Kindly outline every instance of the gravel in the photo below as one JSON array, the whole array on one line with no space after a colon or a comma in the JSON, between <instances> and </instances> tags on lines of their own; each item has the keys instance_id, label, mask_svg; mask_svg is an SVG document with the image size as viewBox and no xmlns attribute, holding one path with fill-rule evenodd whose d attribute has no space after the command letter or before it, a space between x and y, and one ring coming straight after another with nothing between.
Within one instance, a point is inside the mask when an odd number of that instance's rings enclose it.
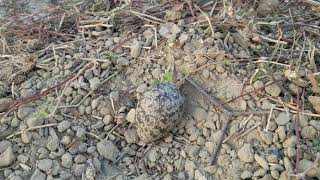
<instances>
[{"instance_id":1,"label":"gravel","mask_svg":"<svg viewBox=\"0 0 320 180\"><path fill-rule=\"evenodd\" d=\"M101 156L107 159L108 160L115 162L118 156L120 151L119 150L113 143L112 141L106 140L102 140L104 141L100 141L97 145L97 150Z\"/></svg>"},{"instance_id":2,"label":"gravel","mask_svg":"<svg viewBox=\"0 0 320 180\"><path fill-rule=\"evenodd\" d=\"M254 161L254 151L251 145L249 144L244 144L239 150L237 154L241 161L246 162L244 163L249 163Z\"/></svg>"},{"instance_id":3,"label":"gravel","mask_svg":"<svg viewBox=\"0 0 320 180\"><path fill-rule=\"evenodd\" d=\"M288 114L285 112L281 112L275 120L276 123L281 126L286 125L291 119L290 115L289 117Z\"/></svg>"},{"instance_id":4,"label":"gravel","mask_svg":"<svg viewBox=\"0 0 320 180\"><path fill-rule=\"evenodd\" d=\"M14 154L12 146L8 146L0 155L0 167L3 167L11 165L15 160L16 158L15 152Z\"/></svg>"}]
</instances>

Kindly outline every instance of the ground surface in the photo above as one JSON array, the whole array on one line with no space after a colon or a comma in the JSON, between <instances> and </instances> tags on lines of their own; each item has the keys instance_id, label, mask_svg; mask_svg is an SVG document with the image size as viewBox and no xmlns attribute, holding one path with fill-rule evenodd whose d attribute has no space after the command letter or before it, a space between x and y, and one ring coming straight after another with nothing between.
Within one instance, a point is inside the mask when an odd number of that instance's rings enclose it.
<instances>
[{"instance_id":1,"label":"ground surface","mask_svg":"<svg viewBox=\"0 0 320 180\"><path fill-rule=\"evenodd\" d=\"M259 179L295 179L297 174L306 179L320 179L320 166L317 162L320 149L320 72L319 44L320 40L320 2L308 0L287 2L269 1L254 2L238 1L130 1L48 1L18 1L15 5L10 1L0 0L1 29L0 58L0 179L16 180L25 179L39 180L68 179ZM137 123L135 115L138 100L150 86L160 82L172 83L185 95L183 118L164 138L146 145L141 142L136 132ZM216 163L210 164L212 153L217 149L224 126L230 119ZM219 104L236 112L235 116L226 115L222 108L215 105L201 91L219 99ZM198 83L197 87L190 82Z\"/></svg>"}]
</instances>

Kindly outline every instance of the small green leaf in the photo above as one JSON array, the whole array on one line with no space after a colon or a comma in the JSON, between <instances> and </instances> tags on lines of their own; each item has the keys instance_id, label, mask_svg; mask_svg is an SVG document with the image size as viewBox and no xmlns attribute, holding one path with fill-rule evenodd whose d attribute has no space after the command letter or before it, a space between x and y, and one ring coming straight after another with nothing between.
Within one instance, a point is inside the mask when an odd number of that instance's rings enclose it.
<instances>
[{"instance_id":1,"label":"small green leaf","mask_svg":"<svg viewBox=\"0 0 320 180\"><path fill-rule=\"evenodd\" d=\"M162 77L161 82L171 82L173 78L172 75L172 73L171 72L166 70Z\"/></svg>"}]
</instances>

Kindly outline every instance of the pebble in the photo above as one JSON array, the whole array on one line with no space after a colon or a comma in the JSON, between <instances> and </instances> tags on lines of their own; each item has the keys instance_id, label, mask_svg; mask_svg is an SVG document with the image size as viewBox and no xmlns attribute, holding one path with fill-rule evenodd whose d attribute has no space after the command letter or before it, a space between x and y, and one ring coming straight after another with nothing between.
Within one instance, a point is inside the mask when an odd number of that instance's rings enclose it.
<instances>
[{"instance_id":1,"label":"pebble","mask_svg":"<svg viewBox=\"0 0 320 180\"><path fill-rule=\"evenodd\" d=\"M61 165L66 168L71 168L71 167L73 163L72 159L73 159L72 155L71 154L67 152L67 154L66 152L63 156L62 154L61 161Z\"/></svg>"},{"instance_id":2,"label":"pebble","mask_svg":"<svg viewBox=\"0 0 320 180\"><path fill-rule=\"evenodd\" d=\"M37 164L37 168L41 170L42 171L47 172L45 173L50 174L50 172L52 169L52 167L53 163L51 159L41 159L43 160L39 160Z\"/></svg>"},{"instance_id":3,"label":"pebble","mask_svg":"<svg viewBox=\"0 0 320 180\"><path fill-rule=\"evenodd\" d=\"M259 177L264 176L267 172L268 171L264 169L260 169L256 171L255 171L253 175L253 177Z\"/></svg>"},{"instance_id":4,"label":"pebble","mask_svg":"<svg viewBox=\"0 0 320 180\"><path fill-rule=\"evenodd\" d=\"M312 120L308 123L318 131L320 131L320 121L318 120Z\"/></svg>"},{"instance_id":5,"label":"pebble","mask_svg":"<svg viewBox=\"0 0 320 180\"><path fill-rule=\"evenodd\" d=\"M198 154L200 150L200 146L194 145L190 145L192 146L186 146L184 150L188 155L190 157L196 157L194 156Z\"/></svg>"},{"instance_id":6,"label":"pebble","mask_svg":"<svg viewBox=\"0 0 320 180\"><path fill-rule=\"evenodd\" d=\"M289 116L288 115L286 112L281 112L275 120L276 123L280 126L286 125L290 120L292 118Z\"/></svg>"},{"instance_id":7,"label":"pebble","mask_svg":"<svg viewBox=\"0 0 320 180\"><path fill-rule=\"evenodd\" d=\"M140 42L139 41L135 41L131 46L131 50L130 53L131 57L135 58L139 57L139 56L141 52L142 46Z\"/></svg>"},{"instance_id":8,"label":"pebble","mask_svg":"<svg viewBox=\"0 0 320 180\"><path fill-rule=\"evenodd\" d=\"M152 70L151 75L152 73L153 78L158 79L160 79L161 75L162 72L160 68L154 68L156 69Z\"/></svg>"},{"instance_id":9,"label":"pebble","mask_svg":"<svg viewBox=\"0 0 320 180\"><path fill-rule=\"evenodd\" d=\"M306 139L312 139L316 137L317 131L313 126L306 126L302 128L301 132L301 136Z\"/></svg>"},{"instance_id":10,"label":"pebble","mask_svg":"<svg viewBox=\"0 0 320 180\"><path fill-rule=\"evenodd\" d=\"M146 88L147 90L147 84L146 83L142 83L144 84L140 84L136 89L137 94L138 93L142 93L145 92Z\"/></svg>"},{"instance_id":11,"label":"pebble","mask_svg":"<svg viewBox=\"0 0 320 180\"><path fill-rule=\"evenodd\" d=\"M108 140L102 140L104 141L100 141L97 145L97 150L101 156L102 156L108 160L112 161L114 162L118 156L120 151L119 150L113 143L114 142L112 142Z\"/></svg>"},{"instance_id":12,"label":"pebble","mask_svg":"<svg viewBox=\"0 0 320 180\"><path fill-rule=\"evenodd\" d=\"M279 86L275 84L272 84L270 85L266 87L265 86L265 91L269 94L274 97L278 97L280 95L281 91L280 87Z\"/></svg>"},{"instance_id":13,"label":"pebble","mask_svg":"<svg viewBox=\"0 0 320 180\"><path fill-rule=\"evenodd\" d=\"M193 118L197 121L200 122L200 121L205 120L207 119L207 115L208 113L204 109L200 107L196 107L193 111L192 114Z\"/></svg>"},{"instance_id":14,"label":"pebble","mask_svg":"<svg viewBox=\"0 0 320 180\"><path fill-rule=\"evenodd\" d=\"M78 177L82 175L86 170L86 164L75 164L72 168L72 170L75 176Z\"/></svg>"},{"instance_id":15,"label":"pebble","mask_svg":"<svg viewBox=\"0 0 320 180\"><path fill-rule=\"evenodd\" d=\"M135 122L135 118L136 110L135 109L131 109L128 113L126 117L126 120L131 123L134 123Z\"/></svg>"},{"instance_id":16,"label":"pebble","mask_svg":"<svg viewBox=\"0 0 320 180\"><path fill-rule=\"evenodd\" d=\"M267 132L266 132L262 130L260 130L259 133L261 139L265 144L270 145L272 144L273 137L273 133L269 131Z\"/></svg>"},{"instance_id":17,"label":"pebble","mask_svg":"<svg viewBox=\"0 0 320 180\"><path fill-rule=\"evenodd\" d=\"M291 157L295 157L296 153L296 152L295 148L290 146L290 147L287 148L287 156L293 158Z\"/></svg>"},{"instance_id":18,"label":"pebble","mask_svg":"<svg viewBox=\"0 0 320 180\"><path fill-rule=\"evenodd\" d=\"M313 109L317 112L315 113L320 113L320 96L309 96L308 99L309 103L310 102L313 107Z\"/></svg>"},{"instance_id":19,"label":"pebble","mask_svg":"<svg viewBox=\"0 0 320 180\"><path fill-rule=\"evenodd\" d=\"M99 78L97 77L95 77L89 80L90 88L90 89L94 91L98 89L101 84L101 82Z\"/></svg>"},{"instance_id":20,"label":"pebble","mask_svg":"<svg viewBox=\"0 0 320 180\"><path fill-rule=\"evenodd\" d=\"M28 107L21 107L18 109L18 113L17 115L20 120L23 120L28 116L34 112L34 108Z\"/></svg>"},{"instance_id":21,"label":"pebble","mask_svg":"<svg viewBox=\"0 0 320 180\"><path fill-rule=\"evenodd\" d=\"M69 121L65 120L65 121L60 122L57 127L58 131L62 133L63 132L70 128L71 124Z\"/></svg>"},{"instance_id":22,"label":"pebble","mask_svg":"<svg viewBox=\"0 0 320 180\"><path fill-rule=\"evenodd\" d=\"M266 159L256 154L255 153L254 158L256 161L263 169L268 170L269 170L269 166L267 161L266 160Z\"/></svg>"},{"instance_id":23,"label":"pebble","mask_svg":"<svg viewBox=\"0 0 320 180\"><path fill-rule=\"evenodd\" d=\"M253 175L254 174L250 171L246 170L243 172L242 171L241 178L242 179L250 179Z\"/></svg>"},{"instance_id":24,"label":"pebble","mask_svg":"<svg viewBox=\"0 0 320 180\"><path fill-rule=\"evenodd\" d=\"M8 146L5 151L1 153L0 156L0 167L3 167L11 165L11 163L13 163L15 161L16 157L14 151L13 153L13 149L12 146Z\"/></svg>"},{"instance_id":25,"label":"pebble","mask_svg":"<svg viewBox=\"0 0 320 180\"><path fill-rule=\"evenodd\" d=\"M59 139L55 137L51 136L48 138L48 144L47 142L46 147L49 149L47 150L54 151L58 148L59 144Z\"/></svg>"},{"instance_id":26,"label":"pebble","mask_svg":"<svg viewBox=\"0 0 320 180\"><path fill-rule=\"evenodd\" d=\"M129 129L124 132L124 136L127 142L128 143L130 144L137 143L139 139L136 130L132 129Z\"/></svg>"},{"instance_id":27,"label":"pebble","mask_svg":"<svg viewBox=\"0 0 320 180\"><path fill-rule=\"evenodd\" d=\"M299 172L303 172L307 170L308 168L313 166L313 161L307 160L308 159L303 159L299 161L299 165L300 169ZM319 177L320 175L320 166L319 165L315 167L317 168L313 168L307 172L309 173L305 174L308 176L306 177Z\"/></svg>"},{"instance_id":28,"label":"pebble","mask_svg":"<svg viewBox=\"0 0 320 180\"><path fill-rule=\"evenodd\" d=\"M284 148L293 147L296 145L296 136L291 136L285 140L282 145L283 145Z\"/></svg>"},{"instance_id":29,"label":"pebble","mask_svg":"<svg viewBox=\"0 0 320 180\"><path fill-rule=\"evenodd\" d=\"M241 161L242 161L247 163L255 161L254 160L254 151L251 145L252 144L245 143L247 144L245 144L239 149L237 154Z\"/></svg>"},{"instance_id":30,"label":"pebble","mask_svg":"<svg viewBox=\"0 0 320 180\"><path fill-rule=\"evenodd\" d=\"M17 156L17 159L20 163L25 164L28 162L29 158L29 157L23 154L21 154Z\"/></svg>"},{"instance_id":31,"label":"pebble","mask_svg":"<svg viewBox=\"0 0 320 180\"><path fill-rule=\"evenodd\" d=\"M123 66L127 66L131 63L130 62L127 58L123 57L119 57L121 58L118 58L116 62L117 62L118 65Z\"/></svg>"},{"instance_id":32,"label":"pebble","mask_svg":"<svg viewBox=\"0 0 320 180\"><path fill-rule=\"evenodd\" d=\"M74 162L80 164L81 163L85 163L87 159L86 158L85 156L81 155L77 155L74 160Z\"/></svg>"},{"instance_id":33,"label":"pebble","mask_svg":"<svg viewBox=\"0 0 320 180\"><path fill-rule=\"evenodd\" d=\"M26 124L27 124L29 128L36 126L38 126L43 125L44 121L44 118L40 118L35 116L31 116L26 119Z\"/></svg>"},{"instance_id":34,"label":"pebble","mask_svg":"<svg viewBox=\"0 0 320 180\"><path fill-rule=\"evenodd\" d=\"M292 164L289 158L288 157L284 157L283 162L284 160L284 166L287 171L287 172L292 173L294 173L294 169Z\"/></svg>"},{"instance_id":35,"label":"pebble","mask_svg":"<svg viewBox=\"0 0 320 180\"><path fill-rule=\"evenodd\" d=\"M23 130L21 134L21 141L26 144L29 144L31 142L32 136L32 135L29 131Z\"/></svg>"},{"instance_id":36,"label":"pebble","mask_svg":"<svg viewBox=\"0 0 320 180\"><path fill-rule=\"evenodd\" d=\"M38 169L36 169L32 175L30 179L31 180L46 180L46 174L42 172Z\"/></svg>"}]
</instances>

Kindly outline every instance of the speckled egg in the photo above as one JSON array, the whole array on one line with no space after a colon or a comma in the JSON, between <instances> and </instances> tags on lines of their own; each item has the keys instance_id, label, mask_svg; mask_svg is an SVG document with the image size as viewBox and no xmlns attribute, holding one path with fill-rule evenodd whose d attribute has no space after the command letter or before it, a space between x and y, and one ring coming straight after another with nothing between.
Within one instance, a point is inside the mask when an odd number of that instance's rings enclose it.
<instances>
[{"instance_id":1,"label":"speckled egg","mask_svg":"<svg viewBox=\"0 0 320 180\"><path fill-rule=\"evenodd\" d=\"M184 98L181 92L174 86L170 84L164 83L160 83L155 85L150 86L142 95L138 102L136 110L136 122L137 132L142 142L146 143L150 143L155 141L165 136L177 123L182 118Z\"/></svg>"}]
</instances>

